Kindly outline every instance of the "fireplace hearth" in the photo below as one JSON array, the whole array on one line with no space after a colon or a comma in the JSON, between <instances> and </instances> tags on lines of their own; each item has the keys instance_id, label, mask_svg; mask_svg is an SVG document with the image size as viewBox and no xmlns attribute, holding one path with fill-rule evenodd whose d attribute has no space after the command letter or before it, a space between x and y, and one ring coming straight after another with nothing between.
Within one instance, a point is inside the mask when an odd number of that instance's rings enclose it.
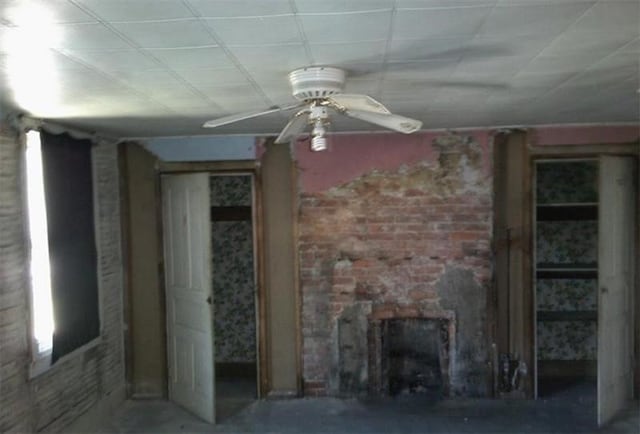
<instances>
[{"instance_id":1,"label":"fireplace hearth","mask_svg":"<svg viewBox=\"0 0 640 434\"><path fill-rule=\"evenodd\" d=\"M394 317L371 320L369 324L369 393L375 395L391 396L416 394L436 398L449 396L450 381L449 364L454 324L451 313L446 312L442 313L438 312L425 317Z\"/></svg>"}]
</instances>

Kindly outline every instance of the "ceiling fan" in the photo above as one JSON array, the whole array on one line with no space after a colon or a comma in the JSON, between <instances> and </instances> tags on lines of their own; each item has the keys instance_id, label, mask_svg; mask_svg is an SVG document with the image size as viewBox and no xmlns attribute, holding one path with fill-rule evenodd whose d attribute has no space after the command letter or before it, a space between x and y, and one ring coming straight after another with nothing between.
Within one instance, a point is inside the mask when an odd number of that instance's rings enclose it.
<instances>
[{"instance_id":1,"label":"ceiling fan","mask_svg":"<svg viewBox=\"0 0 640 434\"><path fill-rule=\"evenodd\" d=\"M336 113L355 118L399 132L409 134L419 130L422 125L421 121L393 114L382 104L369 96L357 94L343 94L346 72L340 68L315 66L294 70L288 76L293 92L293 96L302 102L296 104L282 107L277 106L266 110L232 115L208 121L202 126L206 128L213 128L239 121L277 112L298 109L276 139L275 143L286 143L296 138L308 126L312 126L311 135L311 150L316 151L326 150L326 129L330 122L331 114Z\"/></svg>"}]
</instances>

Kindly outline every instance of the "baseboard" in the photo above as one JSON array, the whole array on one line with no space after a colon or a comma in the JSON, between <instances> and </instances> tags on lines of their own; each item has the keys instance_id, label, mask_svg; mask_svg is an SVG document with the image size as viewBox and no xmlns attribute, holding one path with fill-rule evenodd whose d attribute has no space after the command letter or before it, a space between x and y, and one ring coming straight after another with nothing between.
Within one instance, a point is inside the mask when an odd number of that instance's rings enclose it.
<instances>
[{"instance_id":1,"label":"baseboard","mask_svg":"<svg viewBox=\"0 0 640 434\"><path fill-rule=\"evenodd\" d=\"M299 396L296 390L273 390L269 392L268 391L267 398L270 399L278 400L283 399L293 399L298 397Z\"/></svg>"}]
</instances>

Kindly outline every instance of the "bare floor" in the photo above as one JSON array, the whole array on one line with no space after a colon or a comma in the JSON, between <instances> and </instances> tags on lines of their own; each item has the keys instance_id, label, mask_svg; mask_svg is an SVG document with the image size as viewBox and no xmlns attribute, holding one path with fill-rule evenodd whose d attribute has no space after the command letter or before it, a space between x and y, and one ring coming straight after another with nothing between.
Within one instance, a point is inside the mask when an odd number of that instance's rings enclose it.
<instances>
[{"instance_id":1,"label":"bare floor","mask_svg":"<svg viewBox=\"0 0 640 434\"><path fill-rule=\"evenodd\" d=\"M636 401L611 424L598 431L596 425L594 400L541 399L536 401L459 400L430 400L416 396L404 396L395 398L360 400L356 399L314 398L273 401L269 400L246 402L246 407L238 408L214 426L205 423L178 407L166 401L126 401L108 426L103 427L100 433L546 433L631 433L636 434L640 432L640 409Z\"/></svg>"}]
</instances>

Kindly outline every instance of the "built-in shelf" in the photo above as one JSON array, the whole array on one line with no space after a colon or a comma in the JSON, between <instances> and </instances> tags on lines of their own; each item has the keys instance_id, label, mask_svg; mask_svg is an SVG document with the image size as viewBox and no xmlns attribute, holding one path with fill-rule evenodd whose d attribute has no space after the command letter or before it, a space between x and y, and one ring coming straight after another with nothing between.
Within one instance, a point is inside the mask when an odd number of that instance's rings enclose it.
<instances>
[{"instance_id":1,"label":"built-in shelf","mask_svg":"<svg viewBox=\"0 0 640 434\"><path fill-rule=\"evenodd\" d=\"M210 212L211 221L252 221L252 211L250 206L212 206Z\"/></svg>"},{"instance_id":2,"label":"built-in shelf","mask_svg":"<svg viewBox=\"0 0 640 434\"><path fill-rule=\"evenodd\" d=\"M598 205L594 203L568 203L566 204L541 204L536 207L536 219L539 221L580 221L591 220L596 221L598 217Z\"/></svg>"},{"instance_id":3,"label":"built-in shelf","mask_svg":"<svg viewBox=\"0 0 640 434\"><path fill-rule=\"evenodd\" d=\"M537 320L540 321L597 321L597 310L579 311L549 311L541 310L537 312Z\"/></svg>"},{"instance_id":4,"label":"built-in shelf","mask_svg":"<svg viewBox=\"0 0 640 434\"><path fill-rule=\"evenodd\" d=\"M596 264L561 264L539 263L536 267L536 277L539 279L594 279L598 277L598 269Z\"/></svg>"}]
</instances>

